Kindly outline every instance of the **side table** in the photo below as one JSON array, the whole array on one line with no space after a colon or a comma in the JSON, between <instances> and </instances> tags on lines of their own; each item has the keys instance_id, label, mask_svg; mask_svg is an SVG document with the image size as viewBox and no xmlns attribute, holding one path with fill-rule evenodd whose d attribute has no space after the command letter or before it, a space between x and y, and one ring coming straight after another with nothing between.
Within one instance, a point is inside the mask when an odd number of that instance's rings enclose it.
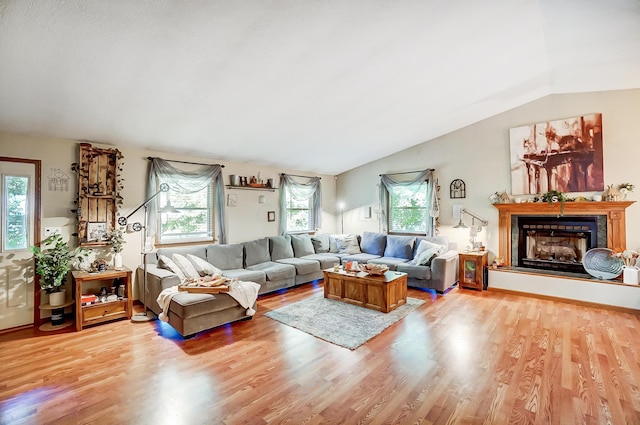
<instances>
[{"instance_id":1,"label":"side table","mask_svg":"<svg viewBox=\"0 0 640 425\"><path fill-rule=\"evenodd\" d=\"M123 318L131 319L132 313L132 289L131 285L132 271L124 266L121 270L107 270L103 272L91 273L80 271L73 271L72 274L76 304L75 308L76 312L76 330L79 331L85 326L102 323L108 321ZM121 285L124 285L124 291L123 296L114 301L104 302L83 306L81 301L83 289L83 285L89 282L104 281L108 281L110 286L118 279ZM106 284L100 284L100 286L106 286Z\"/></svg>"},{"instance_id":2,"label":"side table","mask_svg":"<svg viewBox=\"0 0 640 425\"><path fill-rule=\"evenodd\" d=\"M488 255L488 251L483 251L481 252L471 252L459 253L459 283L460 287L481 290L487 289Z\"/></svg>"}]
</instances>

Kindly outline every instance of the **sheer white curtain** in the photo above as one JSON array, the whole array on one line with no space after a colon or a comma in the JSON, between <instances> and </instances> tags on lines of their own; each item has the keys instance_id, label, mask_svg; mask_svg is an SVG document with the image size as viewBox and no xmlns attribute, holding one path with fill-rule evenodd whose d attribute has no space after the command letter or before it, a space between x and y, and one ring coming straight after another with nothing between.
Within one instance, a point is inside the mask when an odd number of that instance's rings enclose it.
<instances>
[{"instance_id":1,"label":"sheer white curtain","mask_svg":"<svg viewBox=\"0 0 640 425\"><path fill-rule=\"evenodd\" d=\"M159 158L152 158L147 188L148 198L157 192L159 183L163 182L169 184L170 190L182 194L196 193L213 184L214 202L214 212L216 227L216 239L222 244L227 242L225 219L225 199L223 178L221 165L203 165L191 171L181 170L172 165L166 160ZM157 227L157 197L149 203L148 237L155 236Z\"/></svg>"},{"instance_id":2,"label":"sheer white curtain","mask_svg":"<svg viewBox=\"0 0 640 425\"><path fill-rule=\"evenodd\" d=\"M388 232L388 206L389 192L393 190L393 187L410 186L422 182L426 185L428 205L427 211L430 217L436 217L439 213L438 209L439 207L436 198L435 187L433 175L434 169L428 169L420 171L416 171L416 176L407 180L399 180L391 176L399 174L382 174L380 186L381 224L384 232ZM427 220L426 236L434 236L434 220ZM400 173L404 175L409 173Z\"/></svg>"},{"instance_id":3,"label":"sheer white curtain","mask_svg":"<svg viewBox=\"0 0 640 425\"><path fill-rule=\"evenodd\" d=\"M286 197L288 192L292 198L298 201L306 201L313 200L313 220L316 227L321 227L321 207L322 203L321 194L321 177L305 177L309 182L303 183L297 182L292 175L282 173L280 180L280 221L279 219L280 234L283 235L287 233L287 210Z\"/></svg>"}]
</instances>

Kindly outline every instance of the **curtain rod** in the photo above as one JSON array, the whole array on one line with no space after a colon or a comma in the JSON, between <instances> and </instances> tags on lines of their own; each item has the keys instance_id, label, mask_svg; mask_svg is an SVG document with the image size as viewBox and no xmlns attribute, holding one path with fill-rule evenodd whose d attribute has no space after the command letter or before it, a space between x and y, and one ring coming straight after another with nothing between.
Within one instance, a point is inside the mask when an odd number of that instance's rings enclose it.
<instances>
[{"instance_id":1,"label":"curtain rod","mask_svg":"<svg viewBox=\"0 0 640 425\"><path fill-rule=\"evenodd\" d=\"M296 177L309 178L316 178L321 179L321 177L313 176L295 175L296 174L281 173L282 176L287 175Z\"/></svg>"},{"instance_id":2,"label":"curtain rod","mask_svg":"<svg viewBox=\"0 0 640 425\"><path fill-rule=\"evenodd\" d=\"M224 168L226 166L222 164L210 164L193 162L176 160L166 160L165 158L165 161L170 162L180 163L196 165L206 165L204 166L218 165L222 168ZM155 157L148 156L147 159L150 160L156 159ZM157 159L162 159L163 158L159 158Z\"/></svg>"},{"instance_id":3,"label":"curtain rod","mask_svg":"<svg viewBox=\"0 0 640 425\"><path fill-rule=\"evenodd\" d=\"M435 169L425 169L427 170L422 170L403 172L394 173L384 174L379 174L379 176L386 175L397 175L415 173L420 173L426 171L435 171Z\"/></svg>"}]
</instances>

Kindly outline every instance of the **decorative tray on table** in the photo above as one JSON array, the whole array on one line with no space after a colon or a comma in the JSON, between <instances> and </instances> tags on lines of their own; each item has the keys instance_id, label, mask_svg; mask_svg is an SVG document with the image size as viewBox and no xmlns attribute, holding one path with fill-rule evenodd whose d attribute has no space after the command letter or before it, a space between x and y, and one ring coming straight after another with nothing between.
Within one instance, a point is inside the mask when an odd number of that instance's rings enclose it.
<instances>
[{"instance_id":1,"label":"decorative tray on table","mask_svg":"<svg viewBox=\"0 0 640 425\"><path fill-rule=\"evenodd\" d=\"M389 269L390 268L386 265L382 264L371 264L367 263L359 266L361 271L367 273L371 275L384 275Z\"/></svg>"},{"instance_id":2,"label":"decorative tray on table","mask_svg":"<svg viewBox=\"0 0 640 425\"><path fill-rule=\"evenodd\" d=\"M178 290L193 293L199 293L212 294L224 292L229 292L230 289L227 283L228 279L225 277L221 277L216 279L207 281L197 280L178 285Z\"/></svg>"}]
</instances>

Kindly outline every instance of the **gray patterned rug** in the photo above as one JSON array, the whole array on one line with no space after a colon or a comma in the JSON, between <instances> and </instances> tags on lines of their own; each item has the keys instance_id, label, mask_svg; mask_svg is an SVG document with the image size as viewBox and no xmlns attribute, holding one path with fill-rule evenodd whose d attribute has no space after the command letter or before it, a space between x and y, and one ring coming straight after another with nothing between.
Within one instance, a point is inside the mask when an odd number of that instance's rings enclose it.
<instances>
[{"instance_id":1,"label":"gray patterned rug","mask_svg":"<svg viewBox=\"0 0 640 425\"><path fill-rule=\"evenodd\" d=\"M384 313L334 300L326 299L321 295L315 295L309 298L266 313L265 316L334 344L353 350L403 318L423 304L423 300L408 297L406 303L389 313Z\"/></svg>"}]
</instances>

